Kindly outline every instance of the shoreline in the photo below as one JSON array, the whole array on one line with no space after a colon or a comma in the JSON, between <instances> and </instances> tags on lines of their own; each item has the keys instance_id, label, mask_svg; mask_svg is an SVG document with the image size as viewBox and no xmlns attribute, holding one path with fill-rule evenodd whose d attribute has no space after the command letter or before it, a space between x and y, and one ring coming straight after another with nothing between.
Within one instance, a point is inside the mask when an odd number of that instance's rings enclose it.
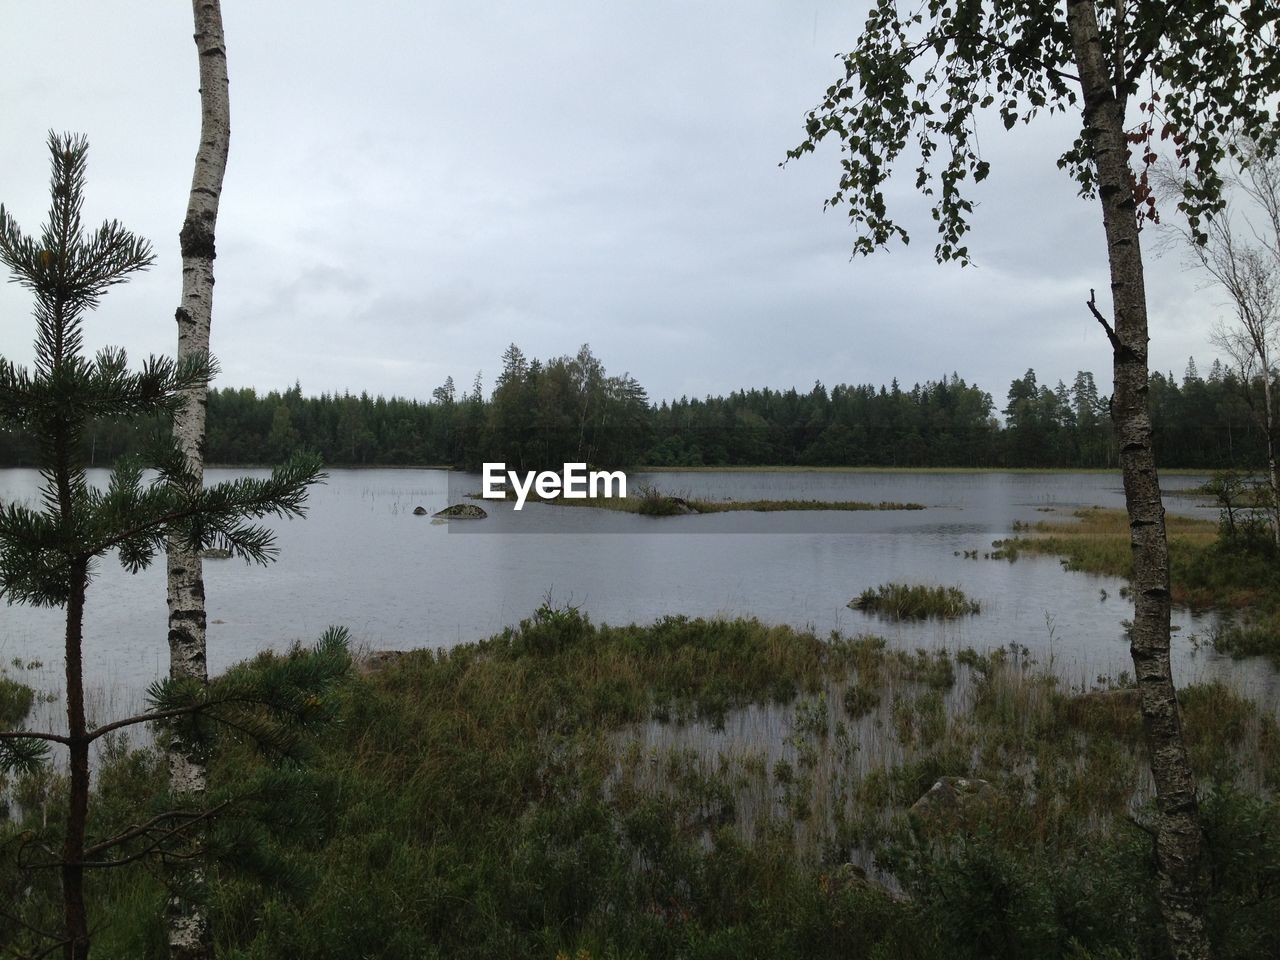
<instances>
[{"instance_id":1,"label":"shoreline","mask_svg":"<svg viewBox=\"0 0 1280 960\"><path fill-rule=\"evenodd\" d=\"M646 465L627 469L628 474L669 473L826 473L944 475L1025 474L1073 475L1078 474L1121 476L1119 468L1027 467L953 467L753 465L705 466L656 466ZM325 470L371 471L378 470L412 470L469 473L479 472L442 464L335 464L324 465ZM1208 475L1228 469L1243 473L1251 472L1240 468L1181 467L1177 468L1157 468L1158 473L1165 476L1191 476ZM279 464L264 463L207 463L205 469L272 469ZM0 464L0 470L38 470L36 465ZM86 469L111 470L111 465L94 465Z\"/></svg>"}]
</instances>

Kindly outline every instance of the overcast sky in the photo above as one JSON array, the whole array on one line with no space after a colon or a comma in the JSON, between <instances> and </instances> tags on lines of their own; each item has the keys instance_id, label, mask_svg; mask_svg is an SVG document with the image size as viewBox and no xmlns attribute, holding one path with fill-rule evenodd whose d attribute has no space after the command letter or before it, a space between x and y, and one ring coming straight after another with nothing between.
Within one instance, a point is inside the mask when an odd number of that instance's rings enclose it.
<instances>
[{"instance_id":1,"label":"overcast sky","mask_svg":"<svg viewBox=\"0 0 1280 960\"><path fill-rule=\"evenodd\" d=\"M981 140L993 174L977 195L972 269L935 265L926 209L904 178L892 195L913 233L913 244L851 261L852 231L841 212L822 210L839 172L835 147L778 168L803 133L803 117L840 70L835 55L853 44L866 4L828 0L694 0L497 2L223 0L232 103L232 142L218 229L213 349L221 364L220 385L394 394L424 398L451 373L462 388L482 369L488 389L505 346L514 340L530 356L566 355L587 341L610 372L630 371L656 399L749 387L926 380L955 371L1004 400L1009 381L1033 366L1047 384L1090 368L1110 391L1110 355L1103 333L1083 307L1091 286L1106 300L1107 272L1098 207L1079 198L1053 162L1076 131L1059 117L1008 135L994 125ZM200 123L190 4L149 0L0 0L0 200L33 233L47 209L47 130L84 132L90 139L87 220L116 217L156 245L156 267L107 297L88 328L89 345L123 344L133 356L173 352L180 279L178 243ZM1208 368L1208 329L1225 308L1173 255L1148 259L1153 366L1181 374L1191 353ZM16 285L0 288L0 354L23 363L31 359L29 301Z\"/></svg>"}]
</instances>

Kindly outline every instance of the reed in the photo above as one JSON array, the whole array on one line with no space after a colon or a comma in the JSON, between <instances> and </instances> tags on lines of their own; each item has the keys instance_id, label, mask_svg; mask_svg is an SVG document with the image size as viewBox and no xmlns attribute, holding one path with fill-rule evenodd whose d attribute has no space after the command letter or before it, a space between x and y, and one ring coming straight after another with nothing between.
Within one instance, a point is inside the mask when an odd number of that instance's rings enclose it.
<instances>
[{"instance_id":1,"label":"reed","mask_svg":"<svg viewBox=\"0 0 1280 960\"><path fill-rule=\"evenodd\" d=\"M865 590L848 604L851 608L880 615L893 620L953 619L980 613L980 603L967 597L960 588L952 586L916 585L889 583Z\"/></svg>"}]
</instances>

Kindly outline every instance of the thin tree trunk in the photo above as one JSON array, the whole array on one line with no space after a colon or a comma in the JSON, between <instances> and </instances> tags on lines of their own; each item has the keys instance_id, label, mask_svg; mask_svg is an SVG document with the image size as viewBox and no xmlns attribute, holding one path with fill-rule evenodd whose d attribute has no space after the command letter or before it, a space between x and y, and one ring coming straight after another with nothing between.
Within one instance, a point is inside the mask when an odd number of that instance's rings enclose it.
<instances>
[{"instance_id":1,"label":"thin tree trunk","mask_svg":"<svg viewBox=\"0 0 1280 960\"><path fill-rule=\"evenodd\" d=\"M1270 499L1272 531L1276 545L1280 547L1280 476L1277 469L1273 404L1273 393L1271 380L1270 357L1264 340L1259 351L1262 368L1264 403L1263 429L1265 433L1268 467L1268 482Z\"/></svg>"},{"instance_id":2,"label":"thin tree trunk","mask_svg":"<svg viewBox=\"0 0 1280 960\"><path fill-rule=\"evenodd\" d=\"M84 869L83 865L90 780L84 699L81 644L84 600L87 583L87 568L82 562L72 569L72 588L66 609L65 645L69 752L69 791L61 869L66 940L63 945L64 960L84 960L89 956L90 939L83 885Z\"/></svg>"},{"instance_id":3,"label":"thin tree trunk","mask_svg":"<svg viewBox=\"0 0 1280 960\"><path fill-rule=\"evenodd\" d=\"M69 592L65 614L64 648L69 759L68 803L60 869L63 899L65 941L63 945L64 960L87 960L90 947L88 920L84 896L84 849L87 824L90 778L84 697L82 644L84 603L88 580L88 561L73 561L69 573ZM54 455L53 475L64 539L69 543L74 539L74 500L70 445L64 429L57 428L53 437ZM51 367L56 373L64 370L65 348L61 307L55 328L58 332ZM68 259L67 236L62 236L58 264L66 264ZM63 203L70 205L70 191L64 191Z\"/></svg>"},{"instance_id":4,"label":"thin tree trunk","mask_svg":"<svg viewBox=\"0 0 1280 960\"><path fill-rule=\"evenodd\" d=\"M1170 664L1170 611L1169 561L1163 508L1153 454L1148 406L1148 331L1143 268L1124 130L1124 107L1108 75L1093 0L1066 0L1067 19L1083 91L1086 134L1093 152L1108 248L1115 327L1106 326L1113 348L1114 372L1113 421L1115 425L1130 524L1134 574L1135 612L1131 648L1140 695L1145 737L1157 794L1156 855L1160 905L1172 955L1179 960L1202 960L1210 955L1204 927L1200 858L1201 840L1195 782L1188 760Z\"/></svg>"},{"instance_id":5,"label":"thin tree trunk","mask_svg":"<svg viewBox=\"0 0 1280 960\"><path fill-rule=\"evenodd\" d=\"M180 235L183 277L181 303L176 312L179 360L208 353L212 309L214 244L217 214L229 145L230 126L228 80L221 10L219 0L193 0L194 38L198 54L201 107L201 129L186 217ZM174 539L168 544L168 585L170 668L171 677L192 677L207 683L205 596L201 557ZM173 889L168 904L169 950L173 960L195 960L212 956L210 930L204 907L204 867L198 858L172 872ZM193 472L203 481L207 387L190 390L183 412L175 423L175 436ZM169 751L170 785L175 794L198 800L205 792L207 775L204 757L190 745L177 742Z\"/></svg>"}]
</instances>

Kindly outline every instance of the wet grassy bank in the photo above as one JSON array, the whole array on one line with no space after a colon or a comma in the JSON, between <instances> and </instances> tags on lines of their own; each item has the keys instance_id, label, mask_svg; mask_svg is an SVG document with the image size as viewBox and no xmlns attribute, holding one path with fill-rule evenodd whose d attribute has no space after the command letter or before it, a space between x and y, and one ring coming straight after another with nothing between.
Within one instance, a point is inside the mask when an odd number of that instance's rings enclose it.
<instances>
[{"instance_id":1,"label":"wet grassy bank","mask_svg":"<svg viewBox=\"0 0 1280 960\"><path fill-rule=\"evenodd\" d=\"M1219 649L1241 656L1263 655L1280 665L1280 552L1264 526L1246 519L1228 525L1166 513L1173 603L1196 610L1217 609L1225 615L1210 641ZM1010 561L1025 553L1060 556L1067 569L1127 578L1133 574L1127 515L1123 511L1093 508L1074 512L1071 518L1045 520L1015 528L1015 537L996 542L997 553Z\"/></svg>"},{"instance_id":2,"label":"wet grassy bank","mask_svg":"<svg viewBox=\"0 0 1280 960\"><path fill-rule=\"evenodd\" d=\"M1149 780L1135 702L1121 684L1089 692L1067 689L1018 650L956 654L894 651L875 638L826 636L744 620L664 619L648 626L598 627L574 610L546 609L485 643L370 658L341 691L338 722L318 729L296 757L263 760L243 735L227 734L214 757L214 793L236 799L236 811L210 830L220 858L211 906L223 958L297 958L828 958L1159 957L1163 948L1153 896L1152 841L1146 827ZM1205 801L1212 932L1218 957L1273 956L1279 944L1280 736L1275 720L1219 684L1184 690L1185 723ZM144 861L94 875L91 898L99 957L162 957L164 888ZM144 821L165 803L159 758L121 747L103 763L95 834ZM6 872L16 847L49 840L59 816L52 772L9 784L17 819L2 828ZM2 871L6 894L34 927L47 922L53 876L13 877ZM917 804L941 778L952 778L952 803ZM9 942L22 942L17 925L0 920Z\"/></svg>"}]
</instances>

